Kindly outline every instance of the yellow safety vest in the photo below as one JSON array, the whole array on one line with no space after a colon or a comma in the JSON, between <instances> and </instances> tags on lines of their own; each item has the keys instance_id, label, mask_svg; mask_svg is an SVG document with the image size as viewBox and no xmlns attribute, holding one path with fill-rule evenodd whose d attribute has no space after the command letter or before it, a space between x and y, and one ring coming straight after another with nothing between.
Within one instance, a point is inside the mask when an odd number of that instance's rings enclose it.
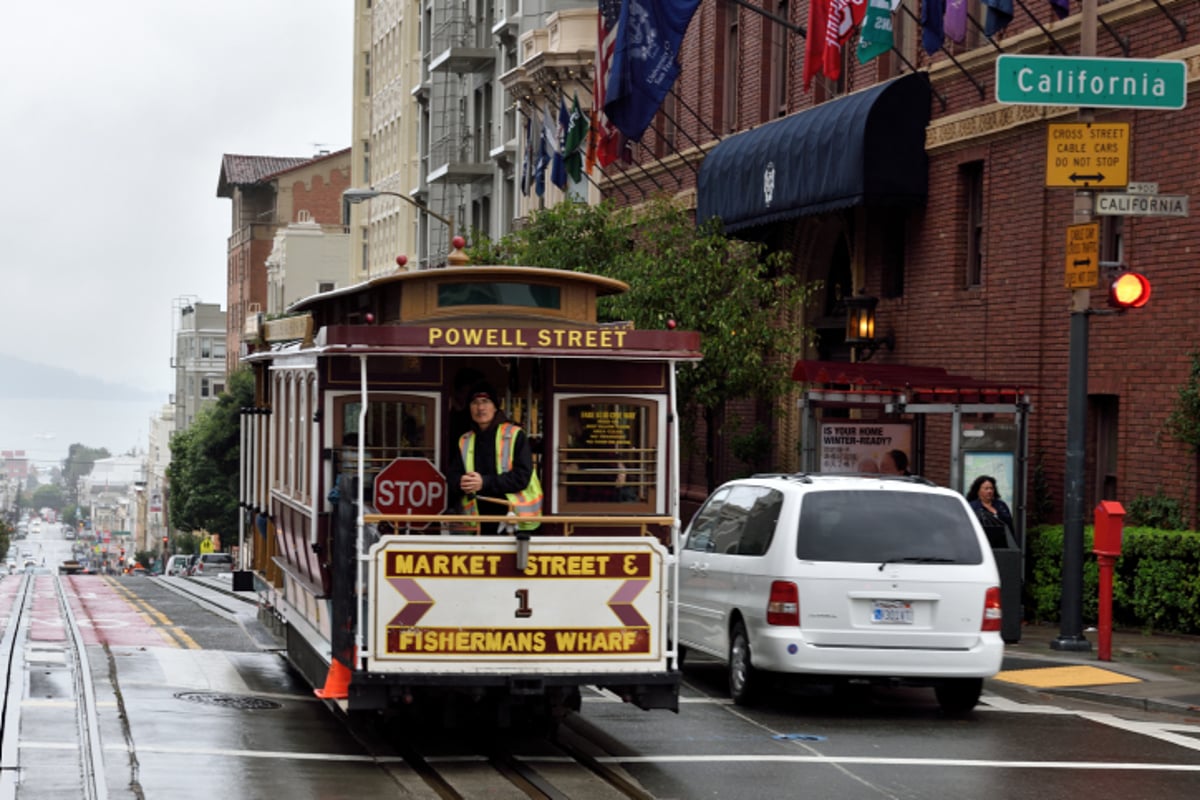
<instances>
[{"instance_id":1,"label":"yellow safety vest","mask_svg":"<svg viewBox=\"0 0 1200 800\"><path fill-rule=\"evenodd\" d=\"M506 494L512 509L518 517L541 515L543 493L536 472L532 471L527 487L519 492ZM517 434L520 430L519 426L505 422L498 424L496 432L496 469L498 474L512 470L515 454ZM474 454L475 432L465 433L459 440L460 450L466 472L474 472ZM478 504L475 497L464 495L462 499L463 514L478 515ZM540 526L540 521L524 521L517 524L518 530L533 530Z\"/></svg>"}]
</instances>

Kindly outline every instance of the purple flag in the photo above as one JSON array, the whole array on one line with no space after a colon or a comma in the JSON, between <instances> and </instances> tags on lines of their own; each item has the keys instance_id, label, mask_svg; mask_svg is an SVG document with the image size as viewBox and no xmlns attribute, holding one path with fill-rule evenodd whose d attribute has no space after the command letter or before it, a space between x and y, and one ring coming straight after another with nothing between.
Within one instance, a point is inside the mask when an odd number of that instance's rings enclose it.
<instances>
[{"instance_id":1,"label":"purple flag","mask_svg":"<svg viewBox=\"0 0 1200 800\"><path fill-rule=\"evenodd\" d=\"M944 17L944 31L946 36L956 43L963 43L966 37L967 15L966 0L948 0Z\"/></svg>"},{"instance_id":2,"label":"purple flag","mask_svg":"<svg viewBox=\"0 0 1200 800\"><path fill-rule=\"evenodd\" d=\"M1059 20L1067 17L1070 13L1070 4L1069 0L1049 0L1053 12Z\"/></svg>"}]
</instances>

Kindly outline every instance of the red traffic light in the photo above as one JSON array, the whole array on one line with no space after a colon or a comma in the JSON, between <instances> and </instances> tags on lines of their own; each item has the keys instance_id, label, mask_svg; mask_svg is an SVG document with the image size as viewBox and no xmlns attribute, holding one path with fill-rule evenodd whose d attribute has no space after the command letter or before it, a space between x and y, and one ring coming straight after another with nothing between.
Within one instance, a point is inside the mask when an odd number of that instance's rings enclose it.
<instances>
[{"instance_id":1,"label":"red traffic light","mask_svg":"<svg viewBox=\"0 0 1200 800\"><path fill-rule=\"evenodd\" d=\"M1142 307L1148 302L1151 292L1150 283L1146 277L1139 273L1133 272L1125 272L1118 275L1112 282L1109 293L1110 304L1121 309Z\"/></svg>"}]
</instances>

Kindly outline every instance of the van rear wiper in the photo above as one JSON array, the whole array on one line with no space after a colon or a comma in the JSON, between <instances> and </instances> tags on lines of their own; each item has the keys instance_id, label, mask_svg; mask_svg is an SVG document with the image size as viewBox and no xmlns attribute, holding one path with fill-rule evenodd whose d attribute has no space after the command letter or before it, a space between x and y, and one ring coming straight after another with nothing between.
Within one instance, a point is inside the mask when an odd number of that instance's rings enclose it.
<instances>
[{"instance_id":1,"label":"van rear wiper","mask_svg":"<svg viewBox=\"0 0 1200 800\"><path fill-rule=\"evenodd\" d=\"M956 563L957 559L937 556L908 556L903 558L885 559L879 566L879 571L882 571L890 563Z\"/></svg>"}]
</instances>

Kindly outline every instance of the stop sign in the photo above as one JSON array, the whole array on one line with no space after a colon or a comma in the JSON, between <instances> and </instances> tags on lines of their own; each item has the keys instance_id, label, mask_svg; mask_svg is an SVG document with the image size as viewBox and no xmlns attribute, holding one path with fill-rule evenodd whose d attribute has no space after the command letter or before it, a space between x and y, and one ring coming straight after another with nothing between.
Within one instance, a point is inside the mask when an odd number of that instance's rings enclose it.
<instances>
[{"instance_id":1,"label":"stop sign","mask_svg":"<svg viewBox=\"0 0 1200 800\"><path fill-rule=\"evenodd\" d=\"M446 479L430 460L422 458L400 457L388 464L376 477L374 483L374 504L380 514L393 515L432 515L444 513L446 506ZM413 528L426 528L429 522L413 524Z\"/></svg>"}]
</instances>

